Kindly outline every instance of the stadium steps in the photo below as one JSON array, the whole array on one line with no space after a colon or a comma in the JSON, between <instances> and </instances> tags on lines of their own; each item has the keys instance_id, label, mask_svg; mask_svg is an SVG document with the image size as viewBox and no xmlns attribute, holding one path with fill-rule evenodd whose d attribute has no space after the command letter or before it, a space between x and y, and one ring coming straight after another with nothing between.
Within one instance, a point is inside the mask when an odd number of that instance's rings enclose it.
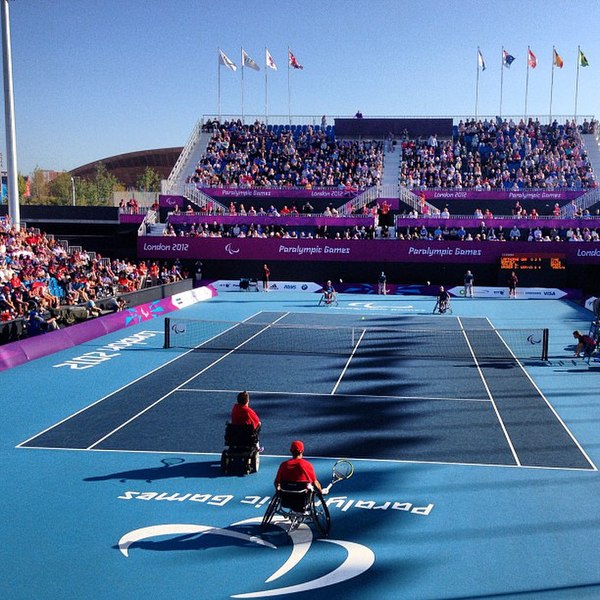
<instances>
[{"instance_id":1,"label":"stadium steps","mask_svg":"<svg viewBox=\"0 0 600 600\"><path fill-rule=\"evenodd\" d=\"M397 146L394 152L388 148L385 149L384 154L383 173L381 182L383 186L389 186L394 190L392 197L397 197L399 188L398 183L401 153L401 149Z\"/></svg>"},{"instance_id":2,"label":"stadium steps","mask_svg":"<svg viewBox=\"0 0 600 600\"><path fill-rule=\"evenodd\" d=\"M585 134L581 136L588 156L588 159L593 169L595 177L598 181L598 176L600 173L600 149L599 145L598 140L595 134Z\"/></svg>"}]
</instances>

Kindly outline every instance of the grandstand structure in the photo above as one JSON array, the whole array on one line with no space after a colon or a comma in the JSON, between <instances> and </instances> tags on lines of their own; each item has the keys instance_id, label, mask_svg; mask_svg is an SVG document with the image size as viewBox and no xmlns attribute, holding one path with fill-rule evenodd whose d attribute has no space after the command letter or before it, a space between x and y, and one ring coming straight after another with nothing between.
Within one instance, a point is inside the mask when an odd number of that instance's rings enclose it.
<instances>
[{"instance_id":1,"label":"grandstand structure","mask_svg":"<svg viewBox=\"0 0 600 600\"><path fill-rule=\"evenodd\" d=\"M597 123L593 117L537 117L478 117L355 118L337 117L328 125L323 117L298 117L294 125L272 116L269 120L226 116L222 122L207 114L196 123L168 178L163 181L159 212L147 215L138 235L139 258L202 260L208 277L256 277L262 264L268 262L281 279L320 280L334 277L354 282L369 281L383 268L391 279L406 282L424 279L445 283L460 281L465 268L476 268L479 284L497 285L506 279L505 267L528 265L521 278L535 286L588 288L600 279L600 193L597 185L600 163ZM516 227L520 235L509 235Z\"/></svg>"}]
</instances>

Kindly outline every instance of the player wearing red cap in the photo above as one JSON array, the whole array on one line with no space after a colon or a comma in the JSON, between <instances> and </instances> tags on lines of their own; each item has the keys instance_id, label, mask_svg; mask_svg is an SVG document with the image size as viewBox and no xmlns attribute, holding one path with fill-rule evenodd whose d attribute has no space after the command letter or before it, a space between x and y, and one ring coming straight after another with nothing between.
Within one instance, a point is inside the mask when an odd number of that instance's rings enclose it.
<instances>
[{"instance_id":1,"label":"player wearing red cap","mask_svg":"<svg viewBox=\"0 0 600 600\"><path fill-rule=\"evenodd\" d=\"M302 441L297 440L292 442L290 450L292 458L280 464L275 480L275 487L277 488L281 482L294 483L304 482L311 483L317 490L321 491L322 487L316 476L314 468L310 462L303 458L304 446Z\"/></svg>"}]
</instances>

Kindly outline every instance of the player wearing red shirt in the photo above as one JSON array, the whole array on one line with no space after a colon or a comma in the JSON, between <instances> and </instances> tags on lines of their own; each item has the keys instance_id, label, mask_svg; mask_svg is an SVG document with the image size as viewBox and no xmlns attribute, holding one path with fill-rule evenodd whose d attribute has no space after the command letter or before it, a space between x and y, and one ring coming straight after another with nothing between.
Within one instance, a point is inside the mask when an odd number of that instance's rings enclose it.
<instances>
[{"instance_id":1,"label":"player wearing red shirt","mask_svg":"<svg viewBox=\"0 0 600 600\"><path fill-rule=\"evenodd\" d=\"M256 412L252 409L249 406L250 397L248 391L243 391L238 394L237 399L237 403L232 407L231 422L234 425L244 425L251 424L256 429L260 428L261 422Z\"/></svg>"},{"instance_id":2,"label":"player wearing red shirt","mask_svg":"<svg viewBox=\"0 0 600 600\"><path fill-rule=\"evenodd\" d=\"M322 487L316 476L314 468L310 462L303 458L304 446L302 441L297 440L292 443L290 448L293 458L286 461L280 464L274 483L276 488L282 482L294 483L305 482L310 483L321 492Z\"/></svg>"}]
</instances>

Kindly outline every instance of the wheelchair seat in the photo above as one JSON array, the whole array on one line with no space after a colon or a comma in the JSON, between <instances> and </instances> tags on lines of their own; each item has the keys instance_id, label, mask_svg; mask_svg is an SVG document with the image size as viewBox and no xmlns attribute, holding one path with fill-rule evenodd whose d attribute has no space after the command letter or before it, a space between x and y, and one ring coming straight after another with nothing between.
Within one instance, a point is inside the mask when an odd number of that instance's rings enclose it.
<instances>
[{"instance_id":1,"label":"wheelchair seat","mask_svg":"<svg viewBox=\"0 0 600 600\"><path fill-rule=\"evenodd\" d=\"M235 425L227 422L225 432L225 445L227 446L223 451L221 457L221 469L224 474L240 474L244 475L258 472L260 463L259 444L259 437L260 429L256 429L251 425Z\"/></svg>"},{"instance_id":2,"label":"wheelchair seat","mask_svg":"<svg viewBox=\"0 0 600 600\"><path fill-rule=\"evenodd\" d=\"M281 505L283 508L287 508L295 512L303 513L310 508L310 503L312 499L313 489L307 482L282 482L279 489L279 493L281 500Z\"/></svg>"},{"instance_id":3,"label":"wheelchair seat","mask_svg":"<svg viewBox=\"0 0 600 600\"><path fill-rule=\"evenodd\" d=\"M259 430L256 430L251 424L235 425L231 423L227 423L225 433L225 445L232 447L248 447L257 446L259 439Z\"/></svg>"},{"instance_id":4,"label":"wheelchair seat","mask_svg":"<svg viewBox=\"0 0 600 600\"><path fill-rule=\"evenodd\" d=\"M279 521L287 522L287 528L288 532L296 529L304 523L314 525L320 534L327 536L330 530L331 524L329 511L321 493L306 482L293 483L289 482L282 482L278 487L268 506L262 521L262 528L266 529L277 516Z\"/></svg>"}]
</instances>

